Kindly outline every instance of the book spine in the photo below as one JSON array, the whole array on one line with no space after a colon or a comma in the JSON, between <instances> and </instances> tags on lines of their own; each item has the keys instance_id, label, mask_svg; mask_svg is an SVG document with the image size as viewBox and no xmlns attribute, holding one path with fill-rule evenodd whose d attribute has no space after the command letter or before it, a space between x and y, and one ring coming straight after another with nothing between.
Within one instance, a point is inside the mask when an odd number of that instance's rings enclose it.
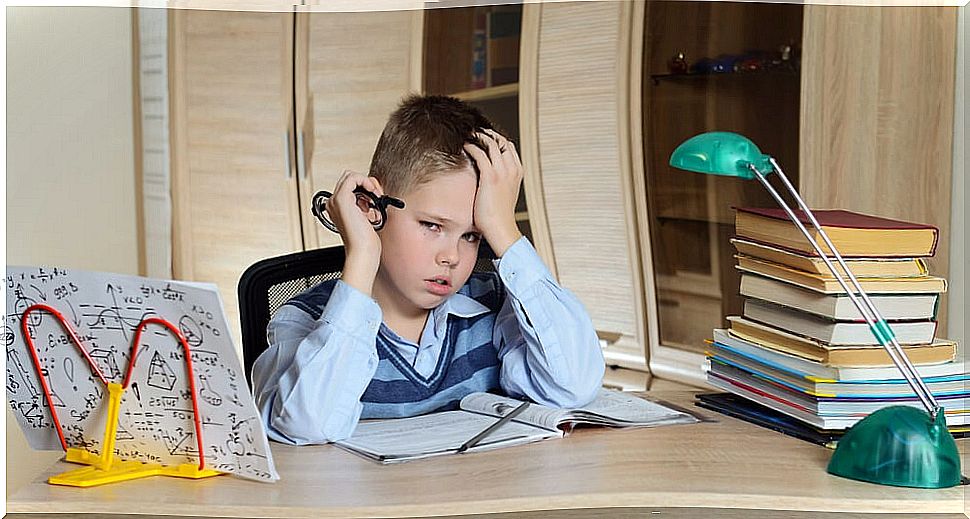
<instances>
[{"instance_id":1,"label":"book spine","mask_svg":"<svg viewBox=\"0 0 970 519\"><path fill-rule=\"evenodd\" d=\"M518 82L518 70L521 24L521 6L496 6L489 13L488 20L487 81L489 87Z\"/></svg>"},{"instance_id":2,"label":"book spine","mask_svg":"<svg viewBox=\"0 0 970 519\"><path fill-rule=\"evenodd\" d=\"M487 10L483 8L476 8L474 14L474 24L472 42L471 81L470 83L471 89L479 89L487 86L487 79L486 75L487 67L487 19L488 17Z\"/></svg>"}]
</instances>

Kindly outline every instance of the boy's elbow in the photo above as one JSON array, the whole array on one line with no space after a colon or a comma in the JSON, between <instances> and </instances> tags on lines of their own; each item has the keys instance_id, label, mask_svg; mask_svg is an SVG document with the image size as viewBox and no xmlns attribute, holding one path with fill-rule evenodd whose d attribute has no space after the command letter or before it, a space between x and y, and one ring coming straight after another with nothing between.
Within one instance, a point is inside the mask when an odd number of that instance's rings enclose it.
<instances>
[{"instance_id":1,"label":"boy's elbow","mask_svg":"<svg viewBox=\"0 0 970 519\"><path fill-rule=\"evenodd\" d=\"M573 374L567 384L562 384L554 394L549 395L550 404L560 408L574 408L583 406L593 401L601 388L605 365L599 364L588 366L584 369Z\"/></svg>"},{"instance_id":2,"label":"boy's elbow","mask_svg":"<svg viewBox=\"0 0 970 519\"><path fill-rule=\"evenodd\" d=\"M352 435L356 425L356 421L343 419L341 415L326 416L321 420L314 417L289 413L285 409L278 411L274 408L269 415L268 426L270 438L276 441L293 445L305 445L320 444L347 439Z\"/></svg>"}]
</instances>

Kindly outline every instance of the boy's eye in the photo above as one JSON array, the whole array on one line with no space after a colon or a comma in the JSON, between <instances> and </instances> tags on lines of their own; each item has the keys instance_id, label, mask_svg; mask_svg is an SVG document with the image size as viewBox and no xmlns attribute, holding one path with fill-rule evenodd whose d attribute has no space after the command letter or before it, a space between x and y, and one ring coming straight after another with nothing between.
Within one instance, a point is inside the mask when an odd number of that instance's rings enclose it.
<instances>
[{"instance_id":1,"label":"boy's eye","mask_svg":"<svg viewBox=\"0 0 970 519\"><path fill-rule=\"evenodd\" d=\"M471 243L476 243L480 241L482 236L478 233L465 233L462 238Z\"/></svg>"},{"instance_id":2,"label":"boy's eye","mask_svg":"<svg viewBox=\"0 0 970 519\"><path fill-rule=\"evenodd\" d=\"M428 229L433 231L437 231L440 230L440 225L436 223L427 221L421 221L420 224L424 227Z\"/></svg>"}]
</instances>

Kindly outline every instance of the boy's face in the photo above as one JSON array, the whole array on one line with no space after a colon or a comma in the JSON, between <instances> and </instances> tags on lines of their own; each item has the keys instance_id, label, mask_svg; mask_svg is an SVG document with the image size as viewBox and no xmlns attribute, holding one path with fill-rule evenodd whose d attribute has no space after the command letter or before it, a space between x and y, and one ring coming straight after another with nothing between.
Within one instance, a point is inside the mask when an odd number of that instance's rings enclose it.
<instances>
[{"instance_id":1,"label":"boy's face","mask_svg":"<svg viewBox=\"0 0 970 519\"><path fill-rule=\"evenodd\" d=\"M392 301L387 301L399 312L411 313L434 308L464 285L471 273L477 260L480 236L472 221L477 185L477 178L470 166L453 172L444 173L404 194L405 209L390 211L385 227L380 233L382 248L381 264L375 281ZM386 312L391 308L382 308Z\"/></svg>"}]
</instances>

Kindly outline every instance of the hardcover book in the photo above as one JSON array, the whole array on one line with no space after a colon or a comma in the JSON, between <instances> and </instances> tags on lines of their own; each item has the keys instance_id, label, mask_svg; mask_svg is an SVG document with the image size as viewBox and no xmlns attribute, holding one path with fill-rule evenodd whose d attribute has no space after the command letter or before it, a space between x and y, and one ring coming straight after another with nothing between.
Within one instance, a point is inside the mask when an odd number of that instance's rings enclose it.
<instances>
[{"instance_id":1,"label":"hardcover book","mask_svg":"<svg viewBox=\"0 0 970 519\"><path fill-rule=\"evenodd\" d=\"M784 249L776 246L733 237L730 241L734 246L739 254L764 260L821 276L825 278L835 278L821 257ZM925 261L921 258L912 258L879 257L875 258L844 258L849 269L856 277L887 278L926 276L928 272ZM831 262L840 275L846 276L845 269L833 258Z\"/></svg>"},{"instance_id":2,"label":"hardcover book","mask_svg":"<svg viewBox=\"0 0 970 519\"><path fill-rule=\"evenodd\" d=\"M843 210L820 210L812 210L818 222L842 256L869 257L879 256L896 257L924 257L934 255L940 230L933 226L869 215ZM817 255L814 249L781 208L738 208L736 212L736 232L738 236L812 255ZM828 256L831 252L802 211L794 212L812 236L822 247L823 252Z\"/></svg>"},{"instance_id":3,"label":"hardcover book","mask_svg":"<svg viewBox=\"0 0 970 519\"><path fill-rule=\"evenodd\" d=\"M847 347L831 345L817 340L797 335L736 316L729 316L730 330L732 335L766 348L831 366L894 366L894 362L882 346ZM934 364L952 361L956 353L956 343L947 340L937 339L930 344L910 346L903 346L904 351L914 364Z\"/></svg>"},{"instance_id":4,"label":"hardcover book","mask_svg":"<svg viewBox=\"0 0 970 519\"><path fill-rule=\"evenodd\" d=\"M766 301L836 320L859 320L863 318L856 306L845 293L837 294L826 294L758 275L742 273L739 292L743 296ZM888 320L926 320L935 318L939 299L937 294L871 294L870 299L883 317Z\"/></svg>"},{"instance_id":5,"label":"hardcover book","mask_svg":"<svg viewBox=\"0 0 970 519\"><path fill-rule=\"evenodd\" d=\"M747 319L780 329L796 335L807 337L834 346L879 346L878 340L864 321L837 321L795 310L778 305L753 299L745 300L743 315ZM900 345L929 344L933 342L937 323L933 321L897 321L888 323Z\"/></svg>"},{"instance_id":6,"label":"hardcover book","mask_svg":"<svg viewBox=\"0 0 970 519\"><path fill-rule=\"evenodd\" d=\"M737 255L738 263L735 267L742 271L758 274L822 293L831 294L846 294L837 279L794 269L787 266L747 256ZM946 291L947 286L945 278L931 276L919 277L881 278L857 278L861 286L868 294L907 293L941 293ZM851 283L846 279L851 289Z\"/></svg>"}]
</instances>

